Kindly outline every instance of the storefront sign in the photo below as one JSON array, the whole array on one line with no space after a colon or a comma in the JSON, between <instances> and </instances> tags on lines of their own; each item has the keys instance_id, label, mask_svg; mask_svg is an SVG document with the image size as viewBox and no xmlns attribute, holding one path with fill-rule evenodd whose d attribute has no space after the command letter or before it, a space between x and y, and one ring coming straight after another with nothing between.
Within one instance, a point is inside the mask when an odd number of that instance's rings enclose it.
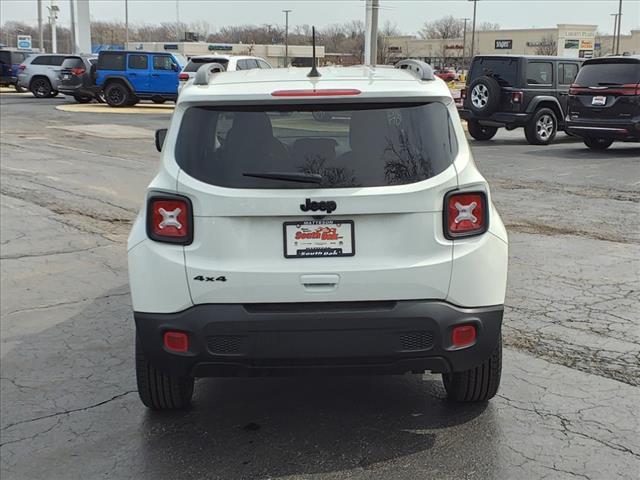
<instances>
[{"instance_id":1,"label":"storefront sign","mask_svg":"<svg viewBox=\"0 0 640 480\"><path fill-rule=\"evenodd\" d=\"M495 49L512 49L512 40L508 39L510 40L495 40Z\"/></svg>"}]
</instances>

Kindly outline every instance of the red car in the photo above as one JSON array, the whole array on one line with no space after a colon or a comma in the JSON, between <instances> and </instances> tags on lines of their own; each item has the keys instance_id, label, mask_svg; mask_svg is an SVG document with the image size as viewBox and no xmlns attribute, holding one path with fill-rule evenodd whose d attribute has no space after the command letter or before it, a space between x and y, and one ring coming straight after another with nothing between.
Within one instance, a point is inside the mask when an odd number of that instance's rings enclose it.
<instances>
[{"instance_id":1,"label":"red car","mask_svg":"<svg viewBox=\"0 0 640 480\"><path fill-rule=\"evenodd\" d=\"M456 77L455 71L451 69L443 69L439 70L436 70L435 75L447 82L449 82L455 80L455 75Z\"/></svg>"}]
</instances>

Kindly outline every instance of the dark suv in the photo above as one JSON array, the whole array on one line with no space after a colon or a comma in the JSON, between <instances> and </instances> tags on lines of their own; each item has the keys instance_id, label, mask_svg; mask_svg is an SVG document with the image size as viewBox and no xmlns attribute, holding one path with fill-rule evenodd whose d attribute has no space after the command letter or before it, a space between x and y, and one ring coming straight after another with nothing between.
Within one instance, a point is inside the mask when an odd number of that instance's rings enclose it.
<instances>
[{"instance_id":1,"label":"dark suv","mask_svg":"<svg viewBox=\"0 0 640 480\"><path fill-rule=\"evenodd\" d=\"M75 55L66 57L61 66L60 78L58 88L60 92L66 95L73 96L76 101L80 103L90 103L98 93L95 84L95 79L96 75L95 68L97 57L84 55Z\"/></svg>"},{"instance_id":2,"label":"dark suv","mask_svg":"<svg viewBox=\"0 0 640 480\"><path fill-rule=\"evenodd\" d=\"M504 127L510 130L520 127L524 127L526 139L532 145L546 145L552 142L558 130L563 130L570 86L578 73L582 60L547 56L483 55L473 58L465 90L463 90L463 106L460 112L461 117L467 121L469 134L477 140L489 140L495 135L498 127Z\"/></svg>"},{"instance_id":3,"label":"dark suv","mask_svg":"<svg viewBox=\"0 0 640 480\"><path fill-rule=\"evenodd\" d=\"M607 57L587 60L584 64L569 92L569 111L566 119L567 133L581 137L589 148L599 150L608 148L615 140L624 141L640 141L640 54L635 56Z\"/></svg>"}]
</instances>

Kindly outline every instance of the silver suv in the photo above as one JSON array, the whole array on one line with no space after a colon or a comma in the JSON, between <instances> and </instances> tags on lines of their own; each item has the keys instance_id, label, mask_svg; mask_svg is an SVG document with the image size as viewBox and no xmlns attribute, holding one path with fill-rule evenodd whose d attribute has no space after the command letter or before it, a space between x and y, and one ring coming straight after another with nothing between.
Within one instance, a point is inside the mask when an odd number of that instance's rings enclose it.
<instances>
[{"instance_id":1,"label":"silver suv","mask_svg":"<svg viewBox=\"0 0 640 480\"><path fill-rule=\"evenodd\" d=\"M36 98L48 98L58 94L58 85L61 66L67 55L49 54L37 54L29 57L19 66L18 81L18 86L30 90Z\"/></svg>"}]
</instances>

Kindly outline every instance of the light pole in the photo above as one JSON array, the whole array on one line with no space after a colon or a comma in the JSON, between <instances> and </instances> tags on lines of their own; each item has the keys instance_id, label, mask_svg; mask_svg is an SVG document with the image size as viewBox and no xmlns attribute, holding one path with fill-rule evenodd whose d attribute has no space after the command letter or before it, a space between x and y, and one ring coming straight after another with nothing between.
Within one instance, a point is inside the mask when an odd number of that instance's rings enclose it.
<instances>
[{"instance_id":1,"label":"light pole","mask_svg":"<svg viewBox=\"0 0 640 480\"><path fill-rule=\"evenodd\" d=\"M288 55L288 39L289 17L289 13L293 11L289 9L285 9L287 10L282 10L283 13L285 13L285 58L284 67L287 68L289 64Z\"/></svg>"},{"instance_id":2,"label":"light pole","mask_svg":"<svg viewBox=\"0 0 640 480\"><path fill-rule=\"evenodd\" d=\"M176 0L175 4L176 6L176 14L177 34L177 42L181 41L181 36L180 32L181 28L180 18L179 9L179 2L180 1Z\"/></svg>"},{"instance_id":3,"label":"light pole","mask_svg":"<svg viewBox=\"0 0 640 480\"><path fill-rule=\"evenodd\" d=\"M70 53L74 54L77 52L76 45L75 22L75 0L69 0L70 6L70 36L71 44Z\"/></svg>"},{"instance_id":4,"label":"light pole","mask_svg":"<svg viewBox=\"0 0 640 480\"><path fill-rule=\"evenodd\" d=\"M49 12L49 18L51 26L52 42L52 53L57 53L57 40L56 21L58 17L59 7L53 2L56 0L51 0L51 4L48 8Z\"/></svg>"},{"instance_id":5,"label":"light pole","mask_svg":"<svg viewBox=\"0 0 640 480\"><path fill-rule=\"evenodd\" d=\"M477 0L470 0L468 1L473 1L474 6L473 8L473 12L472 33L472 42L470 54L470 58L472 59L474 55L475 45L476 20L476 16Z\"/></svg>"},{"instance_id":6,"label":"light pole","mask_svg":"<svg viewBox=\"0 0 640 480\"><path fill-rule=\"evenodd\" d=\"M609 14L614 17L614 26L612 38L612 48L611 53L615 55L616 47L616 42L617 34L616 36L617 28L617 22L618 14L616 13Z\"/></svg>"},{"instance_id":7,"label":"light pole","mask_svg":"<svg viewBox=\"0 0 640 480\"><path fill-rule=\"evenodd\" d=\"M129 36L129 32L128 11L128 0L125 0L125 50L129 49L128 48Z\"/></svg>"},{"instance_id":8,"label":"light pole","mask_svg":"<svg viewBox=\"0 0 640 480\"><path fill-rule=\"evenodd\" d=\"M467 22L470 18L463 18L464 23L463 34L463 49L462 58L462 67L465 68L466 64L466 40Z\"/></svg>"},{"instance_id":9,"label":"light pole","mask_svg":"<svg viewBox=\"0 0 640 480\"><path fill-rule=\"evenodd\" d=\"M38 0L37 2L38 16L38 27L39 43L39 47L42 53L45 53L43 35L42 12L42 0Z\"/></svg>"},{"instance_id":10,"label":"light pole","mask_svg":"<svg viewBox=\"0 0 640 480\"><path fill-rule=\"evenodd\" d=\"M617 17L617 24L618 26L617 31L616 54L617 55L619 54L620 46L621 23L622 11L622 0L619 0L619 9Z\"/></svg>"}]
</instances>

